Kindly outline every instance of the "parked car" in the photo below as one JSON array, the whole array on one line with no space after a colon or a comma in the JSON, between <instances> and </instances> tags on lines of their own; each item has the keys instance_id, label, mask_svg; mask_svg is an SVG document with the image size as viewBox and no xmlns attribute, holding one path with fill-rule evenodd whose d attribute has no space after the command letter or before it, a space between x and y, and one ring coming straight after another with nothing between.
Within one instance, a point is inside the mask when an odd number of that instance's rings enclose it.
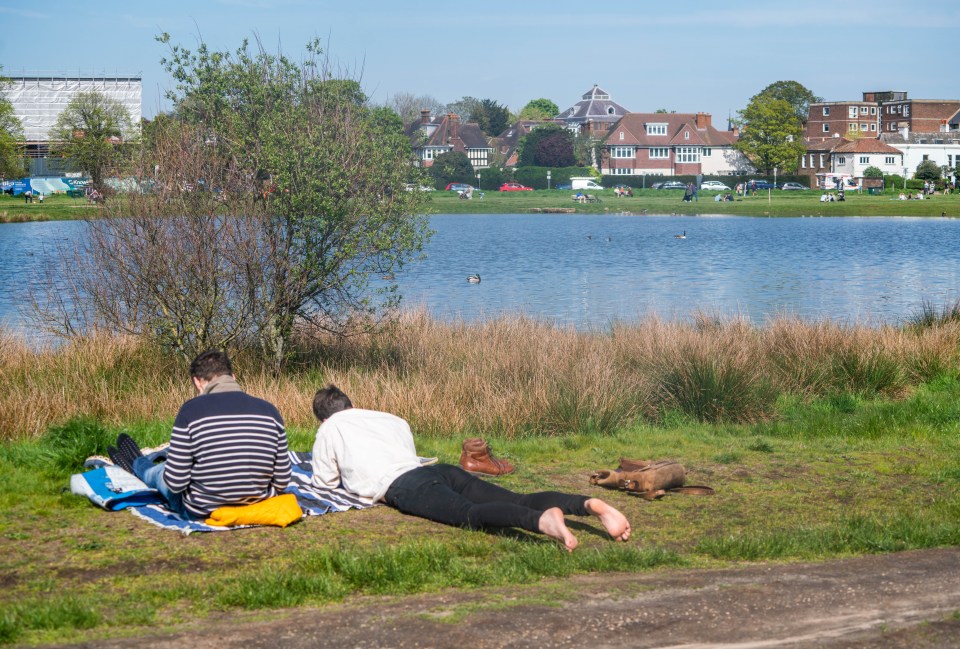
<instances>
[{"instance_id":1,"label":"parked car","mask_svg":"<svg viewBox=\"0 0 960 649\"><path fill-rule=\"evenodd\" d=\"M452 182L447 185L445 189L446 191L450 191L461 192L470 190L471 192L474 188L470 185L465 183L457 182Z\"/></svg>"},{"instance_id":2,"label":"parked car","mask_svg":"<svg viewBox=\"0 0 960 649\"><path fill-rule=\"evenodd\" d=\"M711 180L707 180L702 183L700 188L701 190L716 191L731 191L730 187L719 181Z\"/></svg>"},{"instance_id":3,"label":"parked car","mask_svg":"<svg viewBox=\"0 0 960 649\"><path fill-rule=\"evenodd\" d=\"M700 190L717 191L731 191L730 187L721 181L709 180L701 182L703 183L700 186Z\"/></svg>"},{"instance_id":4,"label":"parked car","mask_svg":"<svg viewBox=\"0 0 960 649\"><path fill-rule=\"evenodd\" d=\"M519 183L510 182L500 185L499 191L503 192L508 191L532 191L533 188L525 186Z\"/></svg>"},{"instance_id":5,"label":"parked car","mask_svg":"<svg viewBox=\"0 0 960 649\"><path fill-rule=\"evenodd\" d=\"M671 189L686 189L686 184L682 182L678 181L667 181L659 184L656 189L664 190Z\"/></svg>"},{"instance_id":6,"label":"parked car","mask_svg":"<svg viewBox=\"0 0 960 649\"><path fill-rule=\"evenodd\" d=\"M781 186L781 190L793 191L802 190L808 190L809 188L799 183L795 182L786 182Z\"/></svg>"},{"instance_id":7,"label":"parked car","mask_svg":"<svg viewBox=\"0 0 960 649\"><path fill-rule=\"evenodd\" d=\"M762 180L750 180L747 184L748 190L752 191L756 190L777 189L777 185L768 181Z\"/></svg>"},{"instance_id":8,"label":"parked car","mask_svg":"<svg viewBox=\"0 0 960 649\"><path fill-rule=\"evenodd\" d=\"M568 191L572 189L572 185L569 183L562 183L554 186L554 189Z\"/></svg>"}]
</instances>

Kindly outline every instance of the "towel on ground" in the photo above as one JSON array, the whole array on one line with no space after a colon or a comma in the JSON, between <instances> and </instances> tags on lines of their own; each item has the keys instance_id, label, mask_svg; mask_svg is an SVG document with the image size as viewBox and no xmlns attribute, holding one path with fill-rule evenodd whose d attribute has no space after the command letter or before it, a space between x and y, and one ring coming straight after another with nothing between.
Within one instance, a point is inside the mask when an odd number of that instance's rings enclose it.
<instances>
[{"instance_id":1,"label":"towel on ground","mask_svg":"<svg viewBox=\"0 0 960 649\"><path fill-rule=\"evenodd\" d=\"M247 524L231 526L209 524L205 521L185 518L171 511L156 491L149 488L140 480L118 467L109 465L71 477L71 488L74 493L87 496L94 504L112 510L127 508L136 516L157 526L178 531L185 535L195 532L227 531L251 526ZM324 488L313 485L310 453L289 451L293 471L291 481L284 493L294 495L304 517L371 507L341 488Z\"/></svg>"}]
</instances>

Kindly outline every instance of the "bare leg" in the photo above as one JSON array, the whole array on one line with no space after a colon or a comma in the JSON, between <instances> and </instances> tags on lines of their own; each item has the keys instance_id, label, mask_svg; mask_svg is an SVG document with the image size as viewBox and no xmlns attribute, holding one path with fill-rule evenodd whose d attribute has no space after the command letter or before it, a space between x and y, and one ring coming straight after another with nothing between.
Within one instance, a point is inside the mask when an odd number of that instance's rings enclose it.
<instances>
[{"instance_id":1,"label":"bare leg","mask_svg":"<svg viewBox=\"0 0 960 649\"><path fill-rule=\"evenodd\" d=\"M539 520L539 526L540 532L563 543L568 552L572 552L578 545L578 541L566 526L563 514L560 508L554 507L544 511Z\"/></svg>"},{"instance_id":2,"label":"bare leg","mask_svg":"<svg viewBox=\"0 0 960 649\"><path fill-rule=\"evenodd\" d=\"M608 533L614 540L621 541L625 541L630 537L631 529L629 522L623 514L613 507L605 502L597 498L592 498L586 501L585 506L592 514L598 517Z\"/></svg>"}]
</instances>

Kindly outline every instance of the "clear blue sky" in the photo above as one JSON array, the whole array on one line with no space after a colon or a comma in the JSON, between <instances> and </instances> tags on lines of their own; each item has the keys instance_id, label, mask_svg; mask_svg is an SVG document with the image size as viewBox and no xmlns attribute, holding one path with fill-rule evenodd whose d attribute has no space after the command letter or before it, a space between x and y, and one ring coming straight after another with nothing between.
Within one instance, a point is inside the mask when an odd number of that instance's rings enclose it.
<instances>
[{"instance_id":1,"label":"clear blue sky","mask_svg":"<svg viewBox=\"0 0 960 649\"><path fill-rule=\"evenodd\" d=\"M662 108L683 112L709 111L720 128L762 88L778 80L796 80L828 101L858 99L863 90L905 90L914 99L960 99L956 44L960 41L960 6L951 0L792 3L755 0L649 2L641 0L574 2L537 0L472 2L279 0L44 1L0 0L0 62L8 76L34 72L143 75L143 114L148 117L170 107L163 94L172 84L159 62L166 49L152 37L168 31L173 42L192 47L202 40L215 49L235 49L243 39L258 36L268 50L279 48L299 59L306 41L319 36L336 66L360 77L365 90L378 103L399 92L430 95L447 104L465 95L496 100L517 111L532 98L547 97L564 110L596 82L630 111L647 112Z\"/></svg>"}]
</instances>

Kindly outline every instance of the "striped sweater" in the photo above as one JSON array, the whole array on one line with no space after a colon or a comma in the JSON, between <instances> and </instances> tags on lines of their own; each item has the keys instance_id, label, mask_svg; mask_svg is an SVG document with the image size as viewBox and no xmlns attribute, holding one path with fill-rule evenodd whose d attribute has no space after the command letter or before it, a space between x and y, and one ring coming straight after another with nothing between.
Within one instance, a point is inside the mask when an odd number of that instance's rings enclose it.
<instances>
[{"instance_id":1,"label":"striped sweater","mask_svg":"<svg viewBox=\"0 0 960 649\"><path fill-rule=\"evenodd\" d=\"M276 406L240 391L202 394L184 403L175 420L163 479L173 492L182 493L185 509L197 516L204 517L220 506L251 504L278 494L289 484L291 469L283 420Z\"/></svg>"}]
</instances>

